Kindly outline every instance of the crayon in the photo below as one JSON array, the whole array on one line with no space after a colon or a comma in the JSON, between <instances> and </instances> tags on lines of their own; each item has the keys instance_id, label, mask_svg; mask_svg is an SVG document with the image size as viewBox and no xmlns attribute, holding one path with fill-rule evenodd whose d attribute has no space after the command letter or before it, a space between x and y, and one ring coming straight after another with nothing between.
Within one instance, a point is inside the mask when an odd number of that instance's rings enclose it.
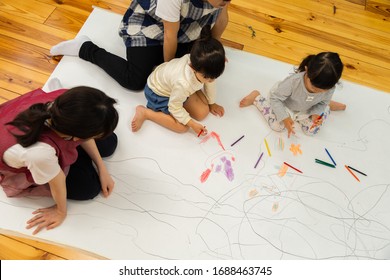
<instances>
[{"instance_id":1,"label":"crayon","mask_svg":"<svg viewBox=\"0 0 390 280\"><path fill-rule=\"evenodd\" d=\"M265 152L262 152L255 165L254 168L256 168L262 157L264 153Z\"/></svg>"},{"instance_id":2,"label":"crayon","mask_svg":"<svg viewBox=\"0 0 390 280\"><path fill-rule=\"evenodd\" d=\"M318 159L315 159L315 161L316 163L324 165L330 167L335 168L335 165L328 163Z\"/></svg>"},{"instance_id":3,"label":"crayon","mask_svg":"<svg viewBox=\"0 0 390 280\"><path fill-rule=\"evenodd\" d=\"M336 167L336 163L332 157L327 149L325 147L325 150L331 160Z\"/></svg>"},{"instance_id":4,"label":"crayon","mask_svg":"<svg viewBox=\"0 0 390 280\"><path fill-rule=\"evenodd\" d=\"M348 165L348 169L349 167L350 169L359 173L365 176L368 176L366 174Z\"/></svg>"},{"instance_id":5,"label":"crayon","mask_svg":"<svg viewBox=\"0 0 390 280\"><path fill-rule=\"evenodd\" d=\"M284 163L284 164L293 169L301 173L303 173L303 172L296 168L285 162Z\"/></svg>"},{"instance_id":6,"label":"crayon","mask_svg":"<svg viewBox=\"0 0 390 280\"><path fill-rule=\"evenodd\" d=\"M245 135L242 136L233 143L230 145L233 146L242 139Z\"/></svg>"},{"instance_id":7,"label":"crayon","mask_svg":"<svg viewBox=\"0 0 390 280\"><path fill-rule=\"evenodd\" d=\"M360 181L356 176L346 164L345 166L346 168L356 180L360 182Z\"/></svg>"},{"instance_id":8,"label":"crayon","mask_svg":"<svg viewBox=\"0 0 390 280\"><path fill-rule=\"evenodd\" d=\"M321 119L322 119L322 118L324 114L325 113L321 113L321 115L315 120L318 121ZM317 125L315 124L314 122L310 128L310 130L315 126Z\"/></svg>"},{"instance_id":9,"label":"crayon","mask_svg":"<svg viewBox=\"0 0 390 280\"><path fill-rule=\"evenodd\" d=\"M204 129L201 129L197 136L198 138L204 131ZM206 126L202 127L205 128L206 128Z\"/></svg>"},{"instance_id":10,"label":"crayon","mask_svg":"<svg viewBox=\"0 0 390 280\"><path fill-rule=\"evenodd\" d=\"M271 155L271 153L269 148L268 143L265 137L264 139L265 145L268 153L269 155L270 157Z\"/></svg>"}]
</instances>

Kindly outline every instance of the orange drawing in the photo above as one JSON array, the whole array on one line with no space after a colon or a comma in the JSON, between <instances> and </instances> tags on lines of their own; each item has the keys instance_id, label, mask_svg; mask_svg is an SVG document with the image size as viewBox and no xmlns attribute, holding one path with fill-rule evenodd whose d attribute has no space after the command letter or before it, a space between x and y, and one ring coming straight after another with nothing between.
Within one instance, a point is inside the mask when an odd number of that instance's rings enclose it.
<instances>
[{"instance_id":1,"label":"orange drawing","mask_svg":"<svg viewBox=\"0 0 390 280\"><path fill-rule=\"evenodd\" d=\"M259 192L255 189L252 189L249 193L249 197L251 198L255 197L258 193Z\"/></svg>"},{"instance_id":2,"label":"orange drawing","mask_svg":"<svg viewBox=\"0 0 390 280\"><path fill-rule=\"evenodd\" d=\"M288 166L284 164L283 164L280 169L278 173L278 176L281 177L285 176L286 173L288 169Z\"/></svg>"},{"instance_id":3,"label":"orange drawing","mask_svg":"<svg viewBox=\"0 0 390 280\"><path fill-rule=\"evenodd\" d=\"M291 144L290 149L290 151L294 154L292 155L297 156L298 154L302 154L302 150L300 148L300 144L294 145L296 144Z\"/></svg>"}]
</instances>

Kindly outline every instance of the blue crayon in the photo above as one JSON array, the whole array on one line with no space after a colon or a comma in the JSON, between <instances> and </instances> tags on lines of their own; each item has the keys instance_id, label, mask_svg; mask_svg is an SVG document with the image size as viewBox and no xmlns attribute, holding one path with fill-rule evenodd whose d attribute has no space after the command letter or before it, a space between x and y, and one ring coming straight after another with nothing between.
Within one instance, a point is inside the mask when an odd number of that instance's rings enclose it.
<instances>
[{"instance_id":1,"label":"blue crayon","mask_svg":"<svg viewBox=\"0 0 390 280\"><path fill-rule=\"evenodd\" d=\"M326 148L325 149L325 150L331 160L336 167L336 163Z\"/></svg>"}]
</instances>

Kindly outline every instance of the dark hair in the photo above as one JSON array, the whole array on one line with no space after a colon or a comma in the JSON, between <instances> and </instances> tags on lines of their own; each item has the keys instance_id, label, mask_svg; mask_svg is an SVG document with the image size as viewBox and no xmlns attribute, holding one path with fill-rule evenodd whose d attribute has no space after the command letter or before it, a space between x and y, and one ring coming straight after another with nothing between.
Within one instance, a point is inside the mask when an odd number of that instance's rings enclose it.
<instances>
[{"instance_id":1,"label":"dark hair","mask_svg":"<svg viewBox=\"0 0 390 280\"><path fill-rule=\"evenodd\" d=\"M116 127L119 119L117 110L114 108L115 100L99 90L94 88L83 86L79 86L68 90L64 93L56 98L53 102L35 104L18 114L15 119L7 124L17 127L24 134L14 134L19 144L25 148L37 142L42 132L47 126L44 125L46 120L50 119L52 128L61 133L82 139L86 139L97 136L103 138L111 134Z\"/></svg>"},{"instance_id":2,"label":"dark hair","mask_svg":"<svg viewBox=\"0 0 390 280\"><path fill-rule=\"evenodd\" d=\"M223 46L220 41L212 37L210 25L205 25L201 31L200 38L195 41L191 49L190 55L190 59L191 63L193 69L198 72L203 74L205 78L209 78L214 79L219 77L223 72L225 68L225 51Z\"/></svg>"},{"instance_id":3,"label":"dark hair","mask_svg":"<svg viewBox=\"0 0 390 280\"><path fill-rule=\"evenodd\" d=\"M302 61L300 65L295 72L301 72L306 71L307 76L310 80L311 84L316 87L322 89L329 89L335 86L341 77L343 69L343 64L338 54L333 52L322 52L316 55L309 55ZM307 70L305 70L305 66L307 66Z\"/></svg>"}]
</instances>

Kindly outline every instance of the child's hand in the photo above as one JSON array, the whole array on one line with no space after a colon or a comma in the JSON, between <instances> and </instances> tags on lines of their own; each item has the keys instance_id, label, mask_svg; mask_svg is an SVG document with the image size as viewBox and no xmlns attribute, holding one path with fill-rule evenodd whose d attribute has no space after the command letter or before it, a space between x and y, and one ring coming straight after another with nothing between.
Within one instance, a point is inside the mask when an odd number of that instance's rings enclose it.
<instances>
[{"instance_id":1,"label":"child's hand","mask_svg":"<svg viewBox=\"0 0 390 280\"><path fill-rule=\"evenodd\" d=\"M209 106L210 112L214 115L221 117L224 115L224 108L221 106L215 103L214 104L210 104Z\"/></svg>"},{"instance_id":2,"label":"child's hand","mask_svg":"<svg viewBox=\"0 0 390 280\"><path fill-rule=\"evenodd\" d=\"M311 116L311 120L313 121L313 125L316 126L321 125L323 121L323 119L320 115L314 114L312 115Z\"/></svg>"},{"instance_id":3,"label":"child's hand","mask_svg":"<svg viewBox=\"0 0 390 280\"><path fill-rule=\"evenodd\" d=\"M199 123L192 120L191 119L187 125L195 132L198 137L202 135L202 136L207 135L208 131L207 131L206 127Z\"/></svg>"},{"instance_id":4,"label":"child's hand","mask_svg":"<svg viewBox=\"0 0 390 280\"><path fill-rule=\"evenodd\" d=\"M288 138L290 138L291 134L294 134L295 136L294 125L294 121L290 118L292 117L289 117L283 120L284 125L288 131Z\"/></svg>"}]
</instances>

